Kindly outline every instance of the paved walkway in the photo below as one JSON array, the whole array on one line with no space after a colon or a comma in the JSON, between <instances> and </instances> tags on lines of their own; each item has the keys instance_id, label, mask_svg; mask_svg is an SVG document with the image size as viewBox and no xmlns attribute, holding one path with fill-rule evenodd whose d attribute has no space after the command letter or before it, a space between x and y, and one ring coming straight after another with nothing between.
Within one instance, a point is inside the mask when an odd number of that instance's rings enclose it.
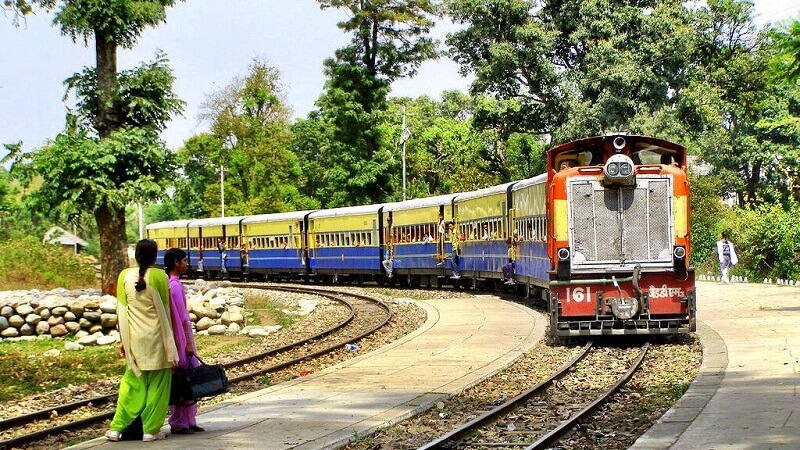
<instances>
[{"instance_id":1,"label":"paved walkway","mask_svg":"<svg viewBox=\"0 0 800 450\"><path fill-rule=\"evenodd\" d=\"M630 448L637 450L666 449L680 450L725 449L800 449L800 299L800 288L754 284L698 283L698 316L701 321L698 332L703 344L704 361L699 375L692 386L676 405Z\"/></svg>"},{"instance_id":2,"label":"paved walkway","mask_svg":"<svg viewBox=\"0 0 800 450\"><path fill-rule=\"evenodd\" d=\"M490 296L478 296L462 299L432 300L418 302L428 312L428 318L423 327L402 339L369 353L344 362L320 372L256 392L225 401L202 410L197 422L208 430L204 434L176 435L149 445L161 449L227 449L231 448L266 449L321 449L343 444L357 435L366 435L377 429L400 421L430 407L437 400L455 394L497 372L534 346L544 336L546 319L531 309ZM140 441L111 443L101 438L72 448L92 448L115 449L144 447Z\"/></svg>"}]
</instances>

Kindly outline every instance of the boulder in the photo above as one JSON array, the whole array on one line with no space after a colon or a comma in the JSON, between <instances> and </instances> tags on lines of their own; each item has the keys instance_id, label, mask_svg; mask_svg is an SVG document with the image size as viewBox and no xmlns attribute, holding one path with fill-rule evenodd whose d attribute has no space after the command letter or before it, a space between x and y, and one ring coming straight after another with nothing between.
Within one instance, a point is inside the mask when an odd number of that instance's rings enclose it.
<instances>
[{"instance_id":1,"label":"boulder","mask_svg":"<svg viewBox=\"0 0 800 450\"><path fill-rule=\"evenodd\" d=\"M117 321L117 315L110 313L102 313L100 319L100 323L103 328L115 328Z\"/></svg>"},{"instance_id":2,"label":"boulder","mask_svg":"<svg viewBox=\"0 0 800 450\"><path fill-rule=\"evenodd\" d=\"M36 312L43 320L47 320L48 318L52 316L51 310L48 308L37 308L37 312Z\"/></svg>"},{"instance_id":3,"label":"boulder","mask_svg":"<svg viewBox=\"0 0 800 450\"><path fill-rule=\"evenodd\" d=\"M0 331L4 330L10 326L7 318L3 316L0 316Z\"/></svg>"},{"instance_id":4,"label":"boulder","mask_svg":"<svg viewBox=\"0 0 800 450\"><path fill-rule=\"evenodd\" d=\"M17 315L12 315L8 320L8 322L11 327L18 328L25 324L25 320L21 316Z\"/></svg>"},{"instance_id":5,"label":"boulder","mask_svg":"<svg viewBox=\"0 0 800 450\"><path fill-rule=\"evenodd\" d=\"M79 344L76 342L69 341L65 343L64 348L67 351L78 351L83 349L84 347L83 345Z\"/></svg>"},{"instance_id":6,"label":"boulder","mask_svg":"<svg viewBox=\"0 0 800 450\"><path fill-rule=\"evenodd\" d=\"M71 304L69 308L71 313L77 318L78 317L82 317L85 309L83 304L78 302L76 302Z\"/></svg>"},{"instance_id":7,"label":"boulder","mask_svg":"<svg viewBox=\"0 0 800 450\"><path fill-rule=\"evenodd\" d=\"M34 326L40 322L42 321L42 317L36 314L28 314L25 318L25 322L29 325Z\"/></svg>"},{"instance_id":8,"label":"boulder","mask_svg":"<svg viewBox=\"0 0 800 450\"><path fill-rule=\"evenodd\" d=\"M93 335L87 335L77 340L76 342L81 345L86 346L93 346L97 344L97 336Z\"/></svg>"},{"instance_id":9,"label":"boulder","mask_svg":"<svg viewBox=\"0 0 800 450\"><path fill-rule=\"evenodd\" d=\"M210 319L207 317L202 317L195 325L197 329L197 330L201 331L206 330L214 324L214 321Z\"/></svg>"},{"instance_id":10,"label":"boulder","mask_svg":"<svg viewBox=\"0 0 800 450\"><path fill-rule=\"evenodd\" d=\"M93 324L90 321L83 317L78 318L78 322L80 325L82 329L86 329L90 328Z\"/></svg>"},{"instance_id":11,"label":"boulder","mask_svg":"<svg viewBox=\"0 0 800 450\"><path fill-rule=\"evenodd\" d=\"M63 316L66 321L76 321L78 320L76 315L72 312L71 311L67 311Z\"/></svg>"},{"instance_id":12,"label":"boulder","mask_svg":"<svg viewBox=\"0 0 800 450\"><path fill-rule=\"evenodd\" d=\"M48 334L50 330L50 325L45 321L39 321L35 326L35 331L37 335L39 335Z\"/></svg>"},{"instance_id":13,"label":"boulder","mask_svg":"<svg viewBox=\"0 0 800 450\"><path fill-rule=\"evenodd\" d=\"M227 327L227 329L226 334L230 334L233 335L238 334L241 329L241 327L238 323L234 322L231 322Z\"/></svg>"},{"instance_id":14,"label":"boulder","mask_svg":"<svg viewBox=\"0 0 800 450\"><path fill-rule=\"evenodd\" d=\"M65 321L64 317L58 316L52 315L54 316L50 316L47 320L47 322L51 327L57 325L65 323Z\"/></svg>"},{"instance_id":15,"label":"boulder","mask_svg":"<svg viewBox=\"0 0 800 450\"><path fill-rule=\"evenodd\" d=\"M242 324L244 323L244 319L243 315L237 312L237 313L228 312L224 312L221 316L221 320L222 324L227 325L234 323Z\"/></svg>"},{"instance_id":16,"label":"boulder","mask_svg":"<svg viewBox=\"0 0 800 450\"><path fill-rule=\"evenodd\" d=\"M65 336L68 334L68 330L65 325L61 324L56 324L58 325L51 326L49 331L51 336L56 337L60 337ZM74 322L70 322L76 325L77 327L77 323Z\"/></svg>"},{"instance_id":17,"label":"boulder","mask_svg":"<svg viewBox=\"0 0 800 450\"><path fill-rule=\"evenodd\" d=\"M100 305L100 310L102 313L106 313L110 314L111 313L116 314L116 299L113 300L115 301L105 301L101 304Z\"/></svg>"},{"instance_id":18,"label":"boulder","mask_svg":"<svg viewBox=\"0 0 800 450\"><path fill-rule=\"evenodd\" d=\"M4 338L16 337L20 334L17 328L10 327L0 331L0 336Z\"/></svg>"},{"instance_id":19,"label":"boulder","mask_svg":"<svg viewBox=\"0 0 800 450\"><path fill-rule=\"evenodd\" d=\"M103 336L98 338L97 337L96 344L100 346L105 345L109 345L117 342L117 338L113 336Z\"/></svg>"},{"instance_id":20,"label":"boulder","mask_svg":"<svg viewBox=\"0 0 800 450\"><path fill-rule=\"evenodd\" d=\"M103 326L99 324L93 324L88 330L89 333L93 334L100 333L102 334L103 328Z\"/></svg>"},{"instance_id":21,"label":"boulder","mask_svg":"<svg viewBox=\"0 0 800 450\"><path fill-rule=\"evenodd\" d=\"M247 334L249 337L254 338L258 338L267 337L269 334L269 332L263 328L259 327L252 327Z\"/></svg>"},{"instance_id":22,"label":"boulder","mask_svg":"<svg viewBox=\"0 0 800 450\"><path fill-rule=\"evenodd\" d=\"M85 310L84 315L83 313L83 318L90 321L94 323L100 322L101 316L101 312L98 310Z\"/></svg>"},{"instance_id":23,"label":"boulder","mask_svg":"<svg viewBox=\"0 0 800 450\"><path fill-rule=\"evenodd\" d=\"M81 330L79 322L71 321L70 322L66 322L65 321L64 326L69 333L77 333ZM52 332L52 327L51 329L51 334Z\"/></svg>"},{"instance_id":24,"label":"boulder","mask_svg":"<svg viewBox=\"0 0 800 450\"><path fill-rule=\"evenodd\" d=\"M20 335L25 336L31 336L33 335L35 330L34 330L33 326L30 325L26 323L19 327L19 329Z\"/></svg>"},{"instance_id":25,"label":"boulder","mask_svg":"<svg viewBox=\"0 0 800 450\"><path fill-rule=\"evenodd\" d=\"M226 332L228 328L224 325L214 325L212 326L207 329L209 335L224 335Z\"/></svg>"},{"instance_id":26,"label":"boulder","mask_svg":"<svg viewBox=\"0 0 800 450\"><path fill-rule=\"evenodd\" d=\"M22 304L18 306L17 305L16 310L17 314L24 317L25 316L34 312L34 308L29 304Z\"/></svg>"},{"instance_id":27,"label":"boulder","mask_svg":"<svg viewBox=\"0 0 800 450\"><path fill-rule=\"evenodd\" d=\"M14 315L16 313L15 312L14 308L8 305L6 305L1 308L0 309L0 316L2 316L8 318Z\"/></svg>"},{"instance_id":28,"label":"boulder","mask_svg":"<svg viewBox=\"0 0 800 450\"><path fill-rule=\"evenodd\" d=\"M69 311L66 307L62 306L55 306L51 311L54 316L59 316L59 317L63 316Z\"/></svg>"}]
</instances>

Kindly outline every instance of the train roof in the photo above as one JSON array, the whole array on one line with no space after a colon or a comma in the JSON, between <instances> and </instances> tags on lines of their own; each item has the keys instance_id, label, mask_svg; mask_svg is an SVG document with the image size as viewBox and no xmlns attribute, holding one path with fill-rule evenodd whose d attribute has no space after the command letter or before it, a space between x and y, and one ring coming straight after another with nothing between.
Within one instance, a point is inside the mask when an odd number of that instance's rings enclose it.
<instances>
[{"instance_id":1,"label":"train roof","mask_svg":"<svg viewBox=\"0 0 800 450\"><path fill-rule=\"evenodd\" d=\"M262 214L249 216L242 220L242 224L246 224L258 222L260 223L269 222L300 220L304 218L306 215L316 211L317 210L304 210L300 211L295 211L278 213Z\"/></svg>"},{"instance_id":2,"label":"train roof","mask_svg":"<svg viewBox=\"0 0 800 450\"><path fill-rule=\"evenodd\" d=\"M315 218L336 217L352 215L375 214L379 212L386 204L378 204L376 205L368 205L345 207L323 210L319 210L314 212L309 215L311 219Z\"/></svg>"},{"instance_id":3,"label":"train roof","mask_svg":"<svg viewBox=\"0 0 800 450\"><path fill-rule=\"evenodd\" d=\"M489 187L474 191L464 193L457 195L456 201L468 200L485 196L507 192L509 187L518 182L514 181L498 185Z\"/></svg>"},{"instance_id":4,"label":"train roof","mask_svg":"<svg viewBox=\"0 0 800 450\"><path fill-rule=\"evenodd\" d=\"M621 132L616 133L609 133L605 135L586 138L572 141L561 144L548 150L548 153L558 153L575 148L580 148L598 145L604 141L613 139L618 136L624 137L626 140L630 140L638 142L644 142L670 149L679 150L686 150L682 145L670 141L649 136L635 135L631 135Z\"/></svg>"},{"instance_id":5,"label":"train roof","mask_svg":"<svg viewBox=\"0 0 800 450\"><path fill-rule=\"evenodd\" d=\"M514 191L528 187L533 185L545 183L547 180L547 173L543 173L534 177L518 181L512 188L512 191Z\"/></svg>"},{"instance_id":6,"label":"train roof","mask_svg":"<svg viewBox=\"0 0 800 450\"><path fill-rule=\"evenodd\" d=\"M384 210L387 211L396 211L435 206L446 205L450 205L455 197L462 194L445 194L432 197L428 197L409 200L386 204Z\"/></svg>"},{"instance_id":7,"label":"train roof","mask_svg":"<svg viewBox=\"0 0 800 450\"><path fill-rule=\"evenodd\" d=\"M146 225L146 229L150 230L153 229L176 228L181 227L186 227L191 221L191 219L181 219L183 220L178 220L158 222Z\"/></svg>"},{"instance_id":8,"label":"train roof","mask_svg":"<svg viewBox=\"0 0 800 450\"><path fill-rule=\"evenodd\" d=\"M198 219L190 221L189 226L213 226L230 225L237 224L248 216L232 216L228 217L224 217L210 218Z\"/></svg>"}]
</instances>

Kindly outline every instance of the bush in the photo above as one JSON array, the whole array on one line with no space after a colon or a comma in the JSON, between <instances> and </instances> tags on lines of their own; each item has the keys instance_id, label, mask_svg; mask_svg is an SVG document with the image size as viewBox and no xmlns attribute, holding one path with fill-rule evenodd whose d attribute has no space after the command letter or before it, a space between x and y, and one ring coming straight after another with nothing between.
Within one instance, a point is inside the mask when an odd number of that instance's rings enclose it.
<instances>
[{"instance_id":1,"label":"bush","mask_svg":"<svg viewBox=\"0 0 800 450\"><path fill-rule=\"evenodd\" d=\"M93 260L81 255L76 255L56 245L43 243L34 237L30 236L21 239L5 241L0 246L0 290L31 289L51 289L62 287L69 289L86 288L95 288L99 285L97 280L96 271L93 265Z\"/></svg>"}]
</instances>

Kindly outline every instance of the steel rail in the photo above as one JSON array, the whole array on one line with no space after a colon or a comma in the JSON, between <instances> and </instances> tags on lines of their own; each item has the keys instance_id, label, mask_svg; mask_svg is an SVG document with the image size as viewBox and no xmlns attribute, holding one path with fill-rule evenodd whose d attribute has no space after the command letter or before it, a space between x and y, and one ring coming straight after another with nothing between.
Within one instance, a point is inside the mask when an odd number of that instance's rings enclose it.
<instances>
[{"instance_id":1,"label":"steel rail","mask_svg":"<svg viewBox=\"0 0 800 450\"><path fill-rule=\"evenodd\" d=\"M590 404L580 411L561 423L558 427L544 435L531 445L525 448L525 450L539 450L548 448L548 446L562 437L568 432L583 418L588 415L607 400L608 398L626 383L640 366L649 348L649 343L645 343L639 355L630 368L623 376L618 379L616 383L603 393Z\"/></svg>"},{"instance_id":2,"label":"steel rail","mask_svg":"<svg viewBox=\"0 0 800 450\"><path fill-rule=\"evenodd\" d=\"M504 414L515 408L526 401L531 397L539 393L558 379L562 377L574 366L588 355L592 347L592 343L590 341L582 348L581 352L554 372L546 379L502 404L451 431L437 439L426 444L418 448L418 450L443 449L452 448L453 443L462 439L476 430L485 426L495 421Z\"/></svg>"}]
</instances>

